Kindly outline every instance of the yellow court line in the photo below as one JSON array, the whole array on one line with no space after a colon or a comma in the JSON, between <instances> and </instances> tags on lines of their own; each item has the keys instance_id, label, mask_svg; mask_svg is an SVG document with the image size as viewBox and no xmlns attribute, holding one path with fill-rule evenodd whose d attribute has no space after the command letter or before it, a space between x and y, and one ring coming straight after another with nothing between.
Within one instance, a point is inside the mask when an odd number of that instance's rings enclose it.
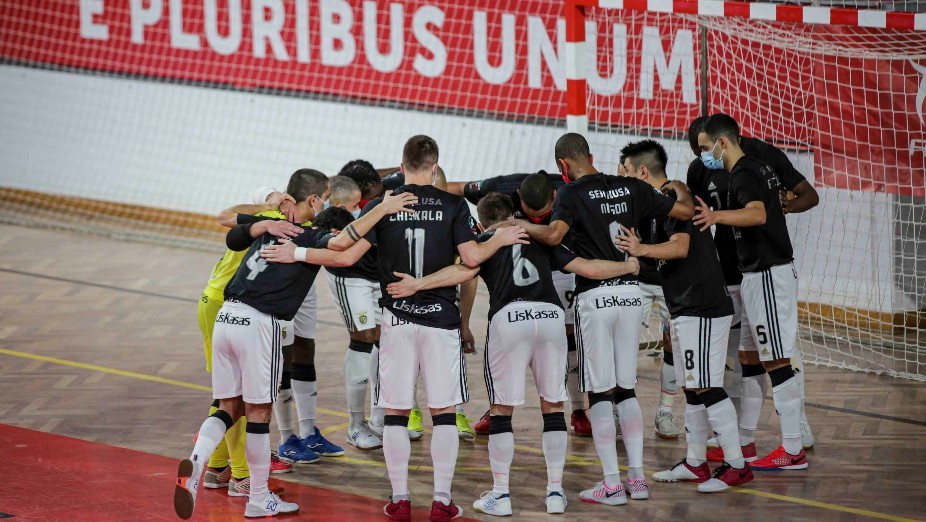
<instances>
[{"instance_id":1,"label":"yellow court line","mask_svg":"<svg viewBox=\"0 0 926 522\"><path fill-rule=\"evenodd\" d=\"M63 359L0 348L0 354L29 359L137 379L202 391L211 392L211 387L156 376ZM897 522L918 522L913 519L806 499L760 491L753 489L735 487L730 490L740 493L796 504ZM338 458L345 462L381 467L386 467L384 462L348 457ZM571 465L584 466L598 463L594 460L567 455ZM347 413L318 407L318 412L341 417L348 417ZM459 470L489 471L491 467L458 467ZM326 428L325 434L346 427L346 423ZM542 453L542 450L521 446L515 446L524 451ZM434 470L429 466L410 466L409 470ZM648 470L643 470L648 474L653 473ZM511 469L528 469L514 467Z\"/></svg>"}]
</instances>

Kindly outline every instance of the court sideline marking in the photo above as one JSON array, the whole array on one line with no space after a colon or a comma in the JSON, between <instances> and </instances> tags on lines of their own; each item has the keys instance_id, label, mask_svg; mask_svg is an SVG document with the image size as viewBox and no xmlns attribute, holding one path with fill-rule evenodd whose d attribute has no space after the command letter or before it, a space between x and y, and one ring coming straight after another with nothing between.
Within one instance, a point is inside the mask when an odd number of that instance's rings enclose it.
<instances>
[{"instance_id":1,"label":"court sideline marking","mask_svg":"<svg viewBox=\"0 0 926 522\"><path fill-rule=\"evenodd\" d=\"M85 363L13 350L0 348L0 354L110 374L207 392L212 392L210 387L172 379ZM898 522L918 522L913 519L844 506L744 488L734 487L731 491L802 505ZM384 462L348 457L341 457L345 462L384 467ZM597 464L596 460L567 456L568 464L581 466ZM340 417L348 417L347 413L318 407L317 412ZM541 450L516 445L516 448L542 454ZM327 428L325 434L342 428L344 424ZM429 466L410 466L410 469L426 470L433 469ZM489 470L490 468L475 468L461 467L460 470ZM652 474L651 470L643 470L648 474Z\"/></svg>"}]
</instances>

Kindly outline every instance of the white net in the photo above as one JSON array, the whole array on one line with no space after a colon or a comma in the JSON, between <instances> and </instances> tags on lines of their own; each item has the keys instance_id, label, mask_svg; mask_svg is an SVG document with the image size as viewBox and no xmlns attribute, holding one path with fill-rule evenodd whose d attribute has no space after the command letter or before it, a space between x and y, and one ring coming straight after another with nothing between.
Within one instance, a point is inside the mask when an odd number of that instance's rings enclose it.
<instances>
[{"instance_id":1,"label":"white net","mask_svg":"<svg viewBox=\"0 0 926 522\"><path fill-rule=\"evenodd\" d=\"M625 68L627 79L649 89L646 103L628 103L628 97L602 94L590 79L588 102L592 147L603 152L606 168L616 168L615 154L630 136L652 136L664 142L670 155L670 175L683 180L688 163L695 158L683 134L689 122L702 113L724 112L735 116L747 135L759 137L782 148L820 194L820 205L807 213L789 216L788 220L800 278L800 338L806 362L882 373L920 380L926 379L926 171L926 120L926 36L924 32L770 22L728 17L703 17L594 9L587 12L587 24L597 28L599 44L595 50L599 73ZM602 48L611 37L599 33L643 34L641 45L630 44L616 52Z\"/></svg>"}]
</instances>

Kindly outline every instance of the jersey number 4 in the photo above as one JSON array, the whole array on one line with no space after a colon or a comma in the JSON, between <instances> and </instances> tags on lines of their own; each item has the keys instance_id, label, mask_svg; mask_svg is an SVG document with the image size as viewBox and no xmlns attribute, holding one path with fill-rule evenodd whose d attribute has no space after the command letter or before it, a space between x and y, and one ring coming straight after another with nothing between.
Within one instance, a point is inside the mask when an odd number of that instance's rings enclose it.
<instances>
[{"instance_id":1,"label":"jersey number 4","mask_svg":"<svg viewBox=\"0 0 926 522\"><path fill-rule=\"evenodd\" d=\"M253 255L246 260L246 267L250 270L246 278L248 280L254 280L258 274L264 271L268 265L267 261L261 257L260 252L263 248L263 245L262 248L255 251Z\"/></svg>"}]
</instances>

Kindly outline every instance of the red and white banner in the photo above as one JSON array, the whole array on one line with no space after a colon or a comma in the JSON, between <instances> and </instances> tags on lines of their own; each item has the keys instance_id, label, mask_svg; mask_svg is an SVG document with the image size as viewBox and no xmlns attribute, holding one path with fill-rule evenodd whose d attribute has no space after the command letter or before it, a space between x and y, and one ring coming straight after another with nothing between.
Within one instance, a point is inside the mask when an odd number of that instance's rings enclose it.
<instances>
[{"instance_id":1,"label":"red and white banner","mask_svg":"<svg viewBox=\"0 0 926 522\"><path fill-rule=\"evenodd\" d=\"M377 103L396 103L529 121L561 121L566 116L566 28L562 2L546 0L396 1L300 0L6 0L0 3L0 57L8 61L61 66L154 78L337 97ZM808 60L763 59L760 73L753 73L754 64L727 63L728 53L711 52L719 37L712 35L708 55L710 110L733 113L747 132L783 144L799 143L814 150L821 183L835 187L909 194L924 194L923 159L926 140L923 106L926 95L926 61L819 58ZM595 59L587 62L590 121L649 132L682 133L701 110L701 32L696 22L670 13L615 12L585 23ZM926 37L918 31L906 40L921 38L926 49Z\"/></svg>"}]
</instances>

